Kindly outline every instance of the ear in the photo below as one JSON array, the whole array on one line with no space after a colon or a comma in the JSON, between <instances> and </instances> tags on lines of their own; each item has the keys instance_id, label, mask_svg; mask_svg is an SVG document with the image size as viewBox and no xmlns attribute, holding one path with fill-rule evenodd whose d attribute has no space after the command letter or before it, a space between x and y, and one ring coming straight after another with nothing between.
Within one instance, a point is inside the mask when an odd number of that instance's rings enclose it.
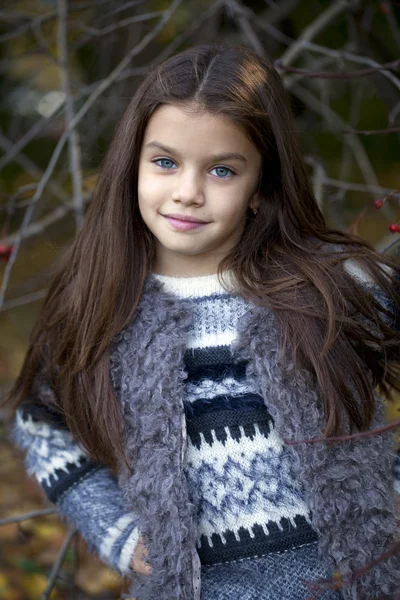
<instances>
[{"instance_id":1,"label":"ear","mask_svg":"<svg viewBox=\"0 0 400 600\"><path fill-rule=\"evenodd\" d=\"M257 192L253 194L249 203L249 207L251 210L258 209L259 209L260 203L260 197L258 193Z\"/></svg>"}]
</instances>

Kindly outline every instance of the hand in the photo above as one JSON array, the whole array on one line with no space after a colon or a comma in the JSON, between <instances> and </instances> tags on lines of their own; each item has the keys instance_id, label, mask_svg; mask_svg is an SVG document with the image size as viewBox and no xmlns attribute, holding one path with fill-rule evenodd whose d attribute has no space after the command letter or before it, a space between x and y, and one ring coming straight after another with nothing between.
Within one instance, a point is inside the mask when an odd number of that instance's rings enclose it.
<instances>
[{"instance_id":1,"label":"hand","mask_svg":"<svg viewBox=\"0 0 400 600\"><path fill-rule=\"evenodd\" d=\"M147 555L148 557L148 551L144 544L142 536L140 536L139 541L136 547L131 564L132 569L136 572L145 575L149 575L151 571L151 566L143 561Z\"/></svg>"}]
</instances>

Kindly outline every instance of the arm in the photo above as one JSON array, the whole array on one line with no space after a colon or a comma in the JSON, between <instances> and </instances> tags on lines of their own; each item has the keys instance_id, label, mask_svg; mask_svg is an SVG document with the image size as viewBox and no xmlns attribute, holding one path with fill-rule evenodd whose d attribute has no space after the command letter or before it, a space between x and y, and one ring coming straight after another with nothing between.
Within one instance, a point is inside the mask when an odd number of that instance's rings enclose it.
<instances>
[{"instance_id":1,"label":"arm","mask_svg":"<svg viewBox=\"0 0 400 600\"><path fill-rule=\"evenodd\" d=\"M138 545L139 535L134 515L126 510L123 503L121 490L116 479L110 469L90 460L86 454L74 441L71 434L62 422L55 423L54 415L50 415L46 418L46 406L30 402L17 409L10 436L12 442L25 452L25 467L28 474L35 477L48 499L55 504L61 517L78 529L91 551L95 551L105 563L122 575L132 573L131 564L134 553Z\"/></svg>"}]
</instances>

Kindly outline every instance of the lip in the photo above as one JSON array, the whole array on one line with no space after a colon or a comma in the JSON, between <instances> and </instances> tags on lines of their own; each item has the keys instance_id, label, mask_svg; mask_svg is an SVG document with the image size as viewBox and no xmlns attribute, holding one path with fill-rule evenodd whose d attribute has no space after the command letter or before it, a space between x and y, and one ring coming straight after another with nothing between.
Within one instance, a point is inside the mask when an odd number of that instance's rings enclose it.
<instances>
[{"instance_id":1,"label":"lip","mask_svg":"<svg viewBox=\"0 0 400 600\"><path fill-rule=\"evenodd\" d=\"M171 218L177 220L188 222L198 223L202 224L206 224L207 223L203 221L194 217L186 215L174 213L170 214L162 215L165 217Z\"/></svg>"},{"instance_id":2,"label":"lip","mask_svg":"<svg viewBox=\"0 0 400 600\"><path fill-rule=\"evenodd\" d=\"M166 220L174 229L182 231L186 231L196 229L203 227L208 224L205 222L201 222L185 220L174 218L168 215L162 215Z\"/></svg>"}]
</instances>

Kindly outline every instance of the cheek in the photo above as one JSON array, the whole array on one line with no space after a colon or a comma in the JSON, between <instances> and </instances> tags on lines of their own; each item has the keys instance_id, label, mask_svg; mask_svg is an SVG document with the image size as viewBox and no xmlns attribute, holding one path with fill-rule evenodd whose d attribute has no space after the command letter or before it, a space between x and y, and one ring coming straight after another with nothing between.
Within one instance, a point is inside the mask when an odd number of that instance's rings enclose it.
<instances>
[{"instance_id":1,"label":"cheek","mask_svg":"<svg viewBox=\"0 0 400 600\"><path fill-rule=\"evenodd\" d=\"M142 174L139 170L138 186L138 190L139 202L150 205L162 200L165 196L166 190L166 184L159 179L146 172L143 170Z\"/></svg>"},{"instance_id":2,"label":"cheek","mask_svg":"<svg viewBox=\"0 0 400 600\"><path fill-rule=\"evenodd\" d=\"M139 177L138 182L138 194L139 206L144 209L151 206L156 203L160 196L160 191L159 186L155 183L154 178L150 178L144 174Z\"/></svg>"},{"instance_id":3,"label":"cheek","mask_svg":"<svg viewBox=\"0 0 400 600\"><path fill-rule=\"evenodd\" d=\"M229 221L234 222L242 219L245 212L246 214L247 206L247 198L243 197L242 196L239 191L232 191L227 195L220 198L218 202L215 203L215 212L225 221Z\"/></svg>"}]
</instances>

